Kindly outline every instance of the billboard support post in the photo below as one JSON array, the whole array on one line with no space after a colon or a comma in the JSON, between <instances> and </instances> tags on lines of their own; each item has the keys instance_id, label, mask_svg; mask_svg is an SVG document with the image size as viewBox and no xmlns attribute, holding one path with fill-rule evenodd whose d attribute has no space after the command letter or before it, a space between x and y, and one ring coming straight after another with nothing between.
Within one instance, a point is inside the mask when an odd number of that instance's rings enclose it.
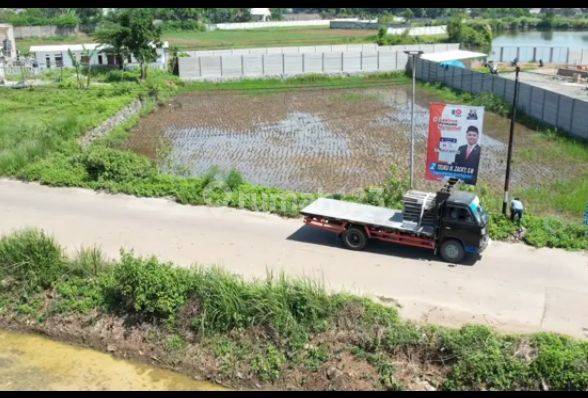
<instances>
[{"instance_id":1,"label":"billboard support post","mask_svg":"<svg viewBox=\"0 0 588 398\"><path fill-rule=\"evenodd\" d=\"M518 65L515 70L515 82L511 116L509 139L505 180L504 191L504 196L502 210L503 215L507 216L507 209L510 173L512 153L513 140L514 130L514 125L516 117L516 107L518 90L519 80L519 75L520 69Z\"/></svg>"},{"instance_id":2,"label":"billboard support post","mask_svg":"<svg viewBox=\"0 0 588 398\"><path fill-rule=\"evenodd\" d=\"M406 50L403 52L412 57L411 67L412 77L412 89L411 112L411 122L410 145L410 175L409 179L410 189L414 188L413 187L414 151L414 106L415 102L416 70L416 56L421 54L424 52L421 50Z\"/></svg>"}]
</instances>

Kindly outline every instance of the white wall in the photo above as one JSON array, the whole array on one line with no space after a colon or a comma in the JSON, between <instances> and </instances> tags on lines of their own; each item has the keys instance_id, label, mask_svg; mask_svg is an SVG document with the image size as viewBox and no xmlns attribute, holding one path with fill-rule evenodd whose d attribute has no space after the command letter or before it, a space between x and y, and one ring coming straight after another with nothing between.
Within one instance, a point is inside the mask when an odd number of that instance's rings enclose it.
<instances>
[{"instance_id":1,"label":"white wall","mask_svg":"<svg viewBox=\"0 0 588 398\"><path fill-rule=\"evenodd\" d=\"M50 69L58 68L56 61L56 57L62 56L64 68L70 68L74 67L73 63L67 51L60 52L50 51L43 52L42 50L33 54L40 69L48 69L46 59L48 56L50 60ZM157 49L158 57L157 61L150 65L163 69L166 67L168 60L168 55L167 50L161 49ZM90 59L90 63L94 66L107 65L107 57L105 53L96 53ZM136 59L131 55L131 64L125 58L125 66L132 66L130 67L138 66ZM82 51L72 51L78 62L81 58ZM102 56L102 64L99 63L99 56Z\"/></svg>"},{"instance_id":2,"label":"white wall","mask_svg":"<svg viewBox=\"0 0 588 398\"><path fill-rule=\"evenodd\" d=\"M417 27L413 27L409 29L408 36L427 35L441 35L447 33L447 25L441 25L439 26ZM387 33L391 35L396 35L403 34L407 28L388 28Z\"/></svg>"},{"instance_id":3,"label":"white wall","mask_svg":"<svg viewBox=\"0 0 588 398\"><path fill-rule=\"evenodd\" d=\"M275 52L205 55L199 54L188 57L182 57L178 58L180 78L186 80L215 80L236 79L250 77L286 77L312 73L327 74L342 74L405 70L408 57L403 51L417 49L426 52L445 51L459 49L459 44L450 44L385 46L368 49L365 51L354 49L346 51L297 52L291 51L279 53Z\"/></svg>"},{"instance_id":4,"label":"white wall","mask_svg":"<svg viewBox=\"0 0 588 398\"><path fill-rule=\"evenodd\" d=\"M228 23L208 24L207 26L209 30L213 30L217 29L222 30L230 30L253 29L267 28L284 27L318 26L329 27L331 20L308 20L304 21L280 21L258 22L232 23ZM357 20L357 18L351 18L348 20Z\"/></svg>"}]
</instances>

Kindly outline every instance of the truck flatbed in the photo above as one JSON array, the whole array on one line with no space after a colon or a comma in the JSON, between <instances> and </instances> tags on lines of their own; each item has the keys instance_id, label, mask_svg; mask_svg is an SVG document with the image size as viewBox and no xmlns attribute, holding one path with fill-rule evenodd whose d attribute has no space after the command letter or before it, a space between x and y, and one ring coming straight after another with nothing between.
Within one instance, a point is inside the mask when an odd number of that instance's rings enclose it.
<instances>
[{"instance_id":1,"label":"truck flatbed","mask_svg":"<svg viewBox=\"0 0 588 398\"><path fill-rule=\"evenodd\" d=\"M418 226L417 222L404 221L402 211L398 210L351 202L324 198L319 198L299 212L305 216L317 216L323 218L338 220L342 220L357 224L378 227L382 227L397 230L403 232L409 232L424 236L431 237L434 235L434 228L430 226Z\"/></svg>"}]
</instances>

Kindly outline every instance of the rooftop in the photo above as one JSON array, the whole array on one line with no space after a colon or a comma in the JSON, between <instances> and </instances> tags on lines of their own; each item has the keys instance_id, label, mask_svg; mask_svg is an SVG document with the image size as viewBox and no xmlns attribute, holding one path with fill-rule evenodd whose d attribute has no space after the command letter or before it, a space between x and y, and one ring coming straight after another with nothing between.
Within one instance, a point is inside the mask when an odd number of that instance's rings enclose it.
<instances>
[{"instance_id":1,"label":"rooftop","mask_svg":"<svg viewBox=\"0 0 588 398\"><path fill-rule=\"evenodd\" d=\"M102 48L109 48L109 45L103 45L98 43L86 43L82 44L71 44L49 45L35 45L31 46L29 50L31 53L40 52L66 52L69 50L74 51L93 50L102 45ZM163 42L163 48L168 48L170 44L166 41L167 42Z\"/></svg>"},{"instance_id":2,"label":"rooftop","mask_svg":"<svg viewBox=\"0 0 588 398\"><path fill-rule=\"evenodd\" d=\"M482 53L463 50L453 50L451 51L447 51L430 53L421 55L422 59L438 62L457 60L471 59L485 57L489 55Z\"/></svg>"}]
</instances>

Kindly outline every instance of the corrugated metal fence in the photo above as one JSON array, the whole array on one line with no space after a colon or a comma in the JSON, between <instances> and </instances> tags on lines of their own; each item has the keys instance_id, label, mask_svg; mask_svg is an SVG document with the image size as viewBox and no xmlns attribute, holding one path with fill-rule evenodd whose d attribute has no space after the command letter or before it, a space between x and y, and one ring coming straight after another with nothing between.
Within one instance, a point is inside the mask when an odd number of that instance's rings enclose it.
<instances>
[{"instance_id":1,"label":"corrugated metal fence","mask_svg":"<svg viewBox=\"0 0 588 398\"><path fill-rule=\"evenodd\" d=\"M520 62L537 62L541 60L545 63L584 65L588 65L588 48L553 47L541 46L500 46L492 48L489 59L500 62L508 62L518 58Z\"/></svg>"},{"instance_id":2,"label":"corrugated metal fence","mask_svg":"<svg viewBox=\"0 0 588 398\"><path fill-rule=\"evenodd\" d=\"M182 57L178 58L179 76L185 80L216 80L235 79L249 77L285 77L312 73L327 74L356 73L404 70L408 60L407 55L402 51L410 49L418 49L427 52L454 50L459 48L459 44L439 44L392 46L379 46L371 44L354 45L288 47L253 49L217 50L213 53L209 52L188 52L188 57Z\"/></svg>"},{"instance_id":3,"label":"corrugated metal fence","mask_svg":"<svg viewBox=\"0 0 588 398\"><path fill-rule=\"evenodd\" d=\"M588 139L588 102L527 84L519 82L519 90L517 102L517 109L528 115L580 138ZM417 62L416 75L417 79L432 82L438 82L453 88L473 93L482 93L486 92L493 93L511 103L514 95L514 81L495 75L482 73L456 67L444 67L437 63L419 58Z\"/></svg>"}]
</instances>

